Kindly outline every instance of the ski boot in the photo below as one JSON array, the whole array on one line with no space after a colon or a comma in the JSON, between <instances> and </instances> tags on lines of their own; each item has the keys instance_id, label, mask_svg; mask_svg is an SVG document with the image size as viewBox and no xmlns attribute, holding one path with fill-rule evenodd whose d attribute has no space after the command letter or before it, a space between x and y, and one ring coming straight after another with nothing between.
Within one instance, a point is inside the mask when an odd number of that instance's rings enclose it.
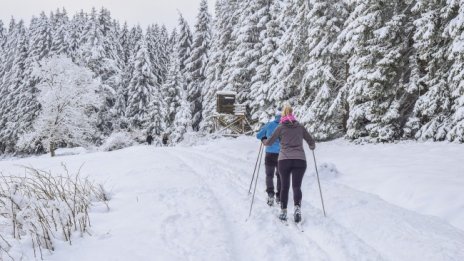
<instances>
[{"instance_id":1,"label":"ski boot","mask_svg":"<svg viewBox=\"0 0 464 261\"><path fill-rule=\"evenodd\" d=\"M281 209L281 212L279 216L279 219L284 222L285 221L287 221L287 209Z\"/></svg>"},{"instance_id":2,"label":"ski boot","mask_svg":"<svg viewBox=\"0 0 464 261\"><path fill-rule=\"evenodd\" d=\"M298 205L295 206L294 215L294 219L295 223L299 223L301 220L301 207Z\"/></svg>"},{"instance_id":3,"label":"ski boot","mask_svg":"<svg viewBox=\"0 0 464 261\"><path fill-rule=\"evenodd\" d=\"M274 204L274 195L272 194L268 194L267 204L272 207Z\"/></svg>"}]
</instances>

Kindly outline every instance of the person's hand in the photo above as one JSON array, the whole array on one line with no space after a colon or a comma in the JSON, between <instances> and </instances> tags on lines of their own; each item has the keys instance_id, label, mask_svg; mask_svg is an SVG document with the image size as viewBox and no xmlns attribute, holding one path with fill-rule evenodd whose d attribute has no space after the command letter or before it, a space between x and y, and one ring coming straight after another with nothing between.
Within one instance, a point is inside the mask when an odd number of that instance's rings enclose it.
<instances>
[{"instance_id":1,"label":"person's hand","mask_svg":"<svg viewBox=\"0 0 464 261\"><path fill-rule=\"evenodd\" d=\"M265 136L261 138L262 143L265 143L267 141L267 137Z\"/></svg>"}]
</instances>

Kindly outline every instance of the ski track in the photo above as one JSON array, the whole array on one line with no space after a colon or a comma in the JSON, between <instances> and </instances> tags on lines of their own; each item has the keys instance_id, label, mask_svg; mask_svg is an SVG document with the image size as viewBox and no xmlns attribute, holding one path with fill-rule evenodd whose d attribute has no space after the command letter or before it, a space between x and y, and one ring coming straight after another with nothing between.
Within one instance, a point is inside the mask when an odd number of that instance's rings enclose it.
<instances>
[{"instance_id":1,"label":"ski track","mask_svg":"<svg viewBox=\"0 0 464 261\"><path fill-rule=\"evenodd\" d=\"M201 244L207 249L201 256L212 256L209 252L211 249L226 250L226 255L222 257L210 257L214 260L233 260L233 258L240 253L234 249L235 243L230 243L235 241L232 233L229 229L225 215L224 209L218 200L215 194L200 175L186 164L180 157L176 156L171 152L169 152L170 156L179 159L182 163L178 166L188 170L187 175L194 174L201 185L199 188L195 188L196 193L202 195L200 201L195 204L189 204L189 202L180 202L174 201L180 198L186 199L191 195L183 193L174 197L170 192L169 195L173 200L173 205L179 212L185 212L185 208L191 206L191 207L195 213L184 220L188 225L193 220L200 225L200 228L195 228L194 233L187 233L190 234L197 235L203 233L211 235L220 235L225 232L227 235L224 239L223 236L211 238L214 242L202 242ZM221 225L210 231L203 229L204 224L209 224L215 221L219 221ZM167 232L165 236L166 241L170 241L169 238L173 233ZM188 253L185 253L184 257L192 256ZM196 252L199 250L195 247L191 249ZM229 247L233 249L226 249Z\"/></svg>"},{"instance_id":2,"label":"ski track","mask_svg":"<svg viewBox=\"0 0 464 261\"><path fill-rule=\"evenodd\" d=\"M240 253L255 253L255 256L235 257L235 260L300 260L304 259L315 260L330 260L327 252L323 251L320 246L311 241L305 240L301 240L301 236L298 231L289 229L279 222L276 218L271 215L268 207L255 206L260 213L259 219L253 218L247 221L249 203L247 199L245 190L237 190L235 184L230 186L230 180L228 176L222 176L222 171L216 171L215 167L218 164L212 164L204 160L204 155L201 155L183 150L181 154L176 152L175 155L183 155L190 154L189 157L177 157L191 168L193 172L210 185L211 190L216 191L217 200L228 206L228 211L226 217L230 218L229 225L235 226L233 230L236 231L235 237L240 239L235 242L239 249L246 248ZM225 191L217 184L222 184L229 185ZM250 224L256 225L250 228ZM239 198L243 199L237 202Z\"/></svg>"},{"instance_id":3,"label":"ski track","mask_svg":"<svg viewBox=\"0 0 464 261\"><path fill-rule=\"evenodd\" d=\"M324 259L333 260L383 260L381 255L351 232L330 219L325 219L320 213L320 211L312 207L307 210L303 209L303 216L307 215L303 228L306 232L302 233L292 226L294 224L289 224L290 231L284 231L284 233L292 233L293 238L297 241L304 242L308 244L315 245L324 252ZM195 153L197 158L201 155L202 162L208 162L209 174L216 177L218 172L223 177L228 179L223 183L235 183L235 188L239 188L238 193L245 194L249 187L250 178L246 181L248 184L239 181L238 177L245 177L249 169L244 169L234 172L231 165L239 166L243 166L243 160L236 158L231 161L231 156L226 160L222 157L218 157L217 154L213 155L197 151ZM271 223L275 224L276 218L279 212L277 208L269 209L265 202L265 196L257 189L254 208L260 208L260 215L270 216L274 219ZM264 183L264 169L261 168L258 184L262 186ZM250 198L246 197L244 201L245 209L248 209ZM185 155L192 152L183 149L181 154ZM289 223L291 223L292 216L289 208ZM293 200L289 199L289 206ZM299 256L300 260L306 256ZM257 218L253 214L252 219ZM281 225L277 220L277 225ZM319 255L318 260L322 258ZM273 228L266 228L271 230Z\"/></svg>"},{"instance_id":4,"label":"ski track","mask_svg":"<svg viewBox=\"0 0 464 261\"><path fill-rule=\"evenodd\" d=\"M303 184L303 193L307 193L304 188L312 188L310 195L305 195L303 201L304 231L305 239L312 244L316 243L331 260L464 260L464 233L435 217L425 216L390 204L373 195L330 181L322 181L323 193L329 217L324 218L319 207L314 207L320 205L320 197L312 168L310 163ZM243 159L235 156L218 153L210 154L199 149L194 153L200 162L209 163L209 178L216 176L219 172L228 184L232 183L244 193L248 190L251 177L250 169L252 170L256 159L247 158L249 164L244 164ZM254 206L265 206L265 198L258 188ZM264 170L261 168L260 177L258 183L262 189L264 182ZM262 215L270 215L261 209L255 211ZM190 150L181 150L183 155L192 154ZM293 198L290 193L289 202L290 207Z\"/></svg>"}]
</instances>

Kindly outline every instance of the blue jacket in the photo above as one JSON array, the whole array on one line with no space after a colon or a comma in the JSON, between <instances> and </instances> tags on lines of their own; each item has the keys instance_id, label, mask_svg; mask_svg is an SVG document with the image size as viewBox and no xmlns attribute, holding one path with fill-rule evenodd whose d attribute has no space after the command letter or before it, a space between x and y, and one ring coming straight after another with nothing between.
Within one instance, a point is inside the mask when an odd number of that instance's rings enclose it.
<instances>
[{"instance_id":1,"label":"blue jacket","mask_svg":"<svg viewBox=\"0 0 464 261\"><path fill-rule=\"evenodd\" d=\"M261 140L264 137L270 138L275 130L278 126L281 118L280 116L276 116L274 120L266 124L257 134L257 139ZM273 146L267 146L266 148L266 152L269 153L273 153L278 154L280 151L280 140L278 139L271 145Z\"/></svg>"}]
</instances>

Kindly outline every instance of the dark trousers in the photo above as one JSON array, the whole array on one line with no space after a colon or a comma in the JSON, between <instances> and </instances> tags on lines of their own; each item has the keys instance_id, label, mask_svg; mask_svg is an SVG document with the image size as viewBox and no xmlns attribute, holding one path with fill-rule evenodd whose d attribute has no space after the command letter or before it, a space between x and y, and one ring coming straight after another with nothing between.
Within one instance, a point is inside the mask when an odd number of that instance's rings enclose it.
<instances>
[{"instance_id":1,"label":"dark trousers","mask_svg":"<svg viewBox=\"0 0 464 261\"><path fill-rule=\"evenodd\" d=\"M291 178L294 200L295 205L301 206L302 194L301 190L301 186L304 174L307 166L305 160L294 159L280 160L278 164L279 171L281 178L281 191L280 195L281 203L281 208L286 210L288 203L288 198L290 183L290 178Z\"/></svg>"},{"instance_id":2,"label":"dark trousers","mask_svg":"<svg viewBox=\"0 0 464 261\"><path fill-rule=\"evenodd\" d=\"M265 161L266 183L266 192L270 195L274 196L275 193L276 193L277 197L279 197L281 189L280 190L281 185L280 174L279 176L278 167L278 155L280 154L272 153L266 153L265 157ZM275 191L274 184L274 176L277 176L277 186L276 192Z\"/></svg>"}]
</instances>

